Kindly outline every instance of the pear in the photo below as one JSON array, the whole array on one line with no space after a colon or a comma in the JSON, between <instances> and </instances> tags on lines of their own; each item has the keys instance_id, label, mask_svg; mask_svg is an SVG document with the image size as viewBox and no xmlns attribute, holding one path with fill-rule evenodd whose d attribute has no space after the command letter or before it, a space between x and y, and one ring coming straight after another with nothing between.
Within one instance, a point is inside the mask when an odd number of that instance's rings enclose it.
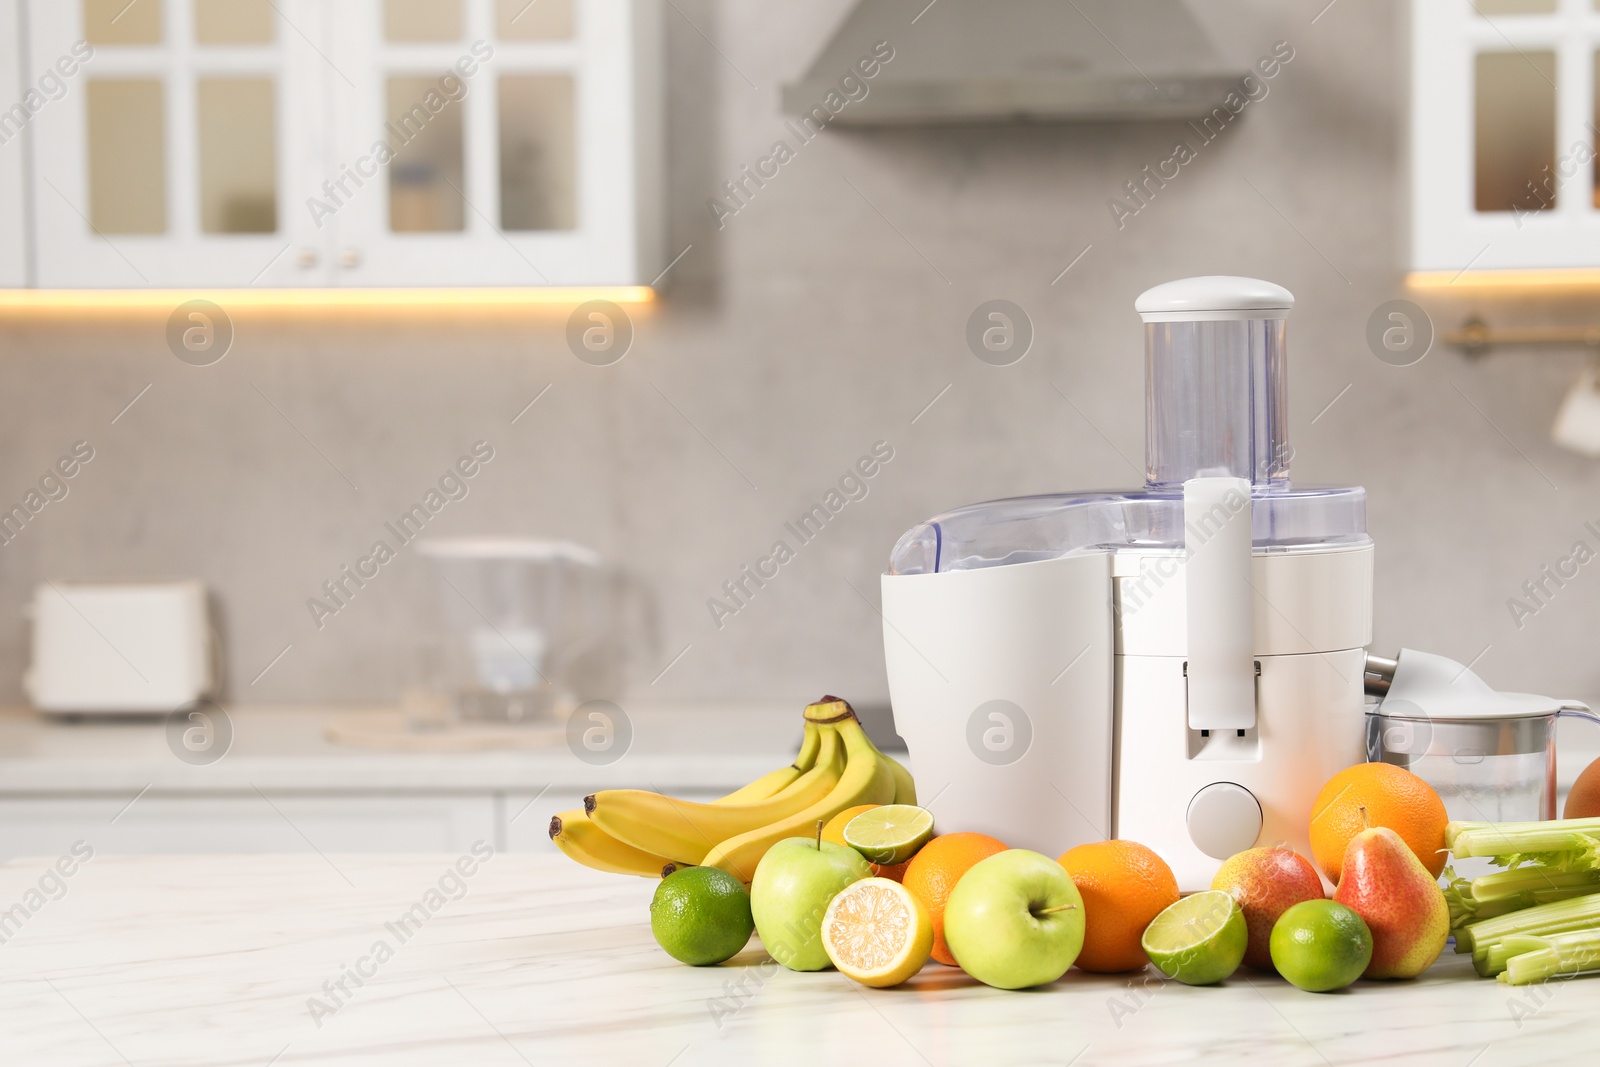
<instances>
[{"instance_id":1,"label":"pear","mask_svg":"<svg viewBox=\"0 0 1600 1067\"><path fill-rule=\"evenodd\" d=\"M1434 963L1444 949L1449 933L1449 914L1446 898L1435 880L1399 835L1389 828L1369 825L1352 838L1344 855L1341 877L1332 898L1358 913L1371 930L1373 951L1363 977L1377 979L1416 977Z\"/></svg>"}]
</instances>

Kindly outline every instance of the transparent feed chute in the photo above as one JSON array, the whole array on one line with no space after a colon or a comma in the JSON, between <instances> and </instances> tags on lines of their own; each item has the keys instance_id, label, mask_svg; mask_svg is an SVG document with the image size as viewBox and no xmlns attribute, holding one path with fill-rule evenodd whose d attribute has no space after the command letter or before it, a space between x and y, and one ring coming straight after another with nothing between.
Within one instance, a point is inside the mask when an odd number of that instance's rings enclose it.
<instances>
[{"instance_id":1,"label":"transparent feed chute","mask_svg":"<svg viewBox=\"0 0 1600 1067\"><path fill-rule=\"evenodd\" d=\"M1144 321L1146 380L1146 483L1143 489L1059 493L999 500L959 508L912 527L895 545L887 572L894 576L996 567L1130 547L1184 551L1184 482L1197 477L1229 476L1250 482L1253 550L1261 553L1367 542L1364 489L1357 487L1294 487L1290 480L1285 319L1294 299L1286 289L1263 281L1231 277L1200 277L1169 283L1147 291L1135 305Z\"/></svg>"}]
</instances>

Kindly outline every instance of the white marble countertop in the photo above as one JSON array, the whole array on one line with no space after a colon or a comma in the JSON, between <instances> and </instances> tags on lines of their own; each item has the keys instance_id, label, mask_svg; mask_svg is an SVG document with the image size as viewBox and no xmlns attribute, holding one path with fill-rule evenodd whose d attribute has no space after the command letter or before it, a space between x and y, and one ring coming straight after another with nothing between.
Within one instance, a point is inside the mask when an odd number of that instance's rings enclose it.
<instances>
[{"instance_id":1,"label":"white marble countertop","mask_svg":"<svg viewBox=\"0 0 1600 1067\"><path fill-rule=\"evenodd\" d=\"M226 709L233 729L233 743L223 758L205 765L188 764L173 754L162 719L139 718L68 721L47 718L27 708L0 709L0 796L125 794L149 787L160 793L253 793L253 789L284 792L471 792L536 790L544 786L587 790L649 782L664 790L736 788L790 758L800 738L800 708L717 707L629 709L633 735L626 753L612 763L593 764L580 760L561 739L542 748L449 752L416 752L367 748L329 741L324 732L331 721L358 708L237 706Z\"/></svg>"},{"instance_id":2,"label":"white marble countertop","mask_svg":"<svg viewBox=\"0 0 1600 1067\"><path fill-rule=\"evenodd\" d=\"M677 964L655 946L647 921L650 882L595 874L557 857L496 854L430 899L460 856L319 856L95 857L77 867L57 899L26 903L53 857L0 865L0 908L36 905L0 948L0 1062L54 1067L228 1065L618 1064L683 1067L693 1064L1076 1064L1266 1064L1287 1067L1399 1062L1450 1067L1592 1063L1600 1029L1600 978L1515 989L1475 977L1465 959L1449 953L1421 980L1399 983L1360 982L1341 994L1307 995L1270 976L1240 973L1221 987L1195 989L1166 983L1151 968L1137 976L1070 975L1042 991L1002 993L934 963L900 990L864 991L835 972L791 973L774 965L756 943L722 967L695 969ZM418 903L433 912L401 940L395 922ZM358 966L368 976L341 995L324 987ZM314 1019L312 997L332 1012ZM393 953L375 962L380 942Z\"/></svg>"}]
</instances>

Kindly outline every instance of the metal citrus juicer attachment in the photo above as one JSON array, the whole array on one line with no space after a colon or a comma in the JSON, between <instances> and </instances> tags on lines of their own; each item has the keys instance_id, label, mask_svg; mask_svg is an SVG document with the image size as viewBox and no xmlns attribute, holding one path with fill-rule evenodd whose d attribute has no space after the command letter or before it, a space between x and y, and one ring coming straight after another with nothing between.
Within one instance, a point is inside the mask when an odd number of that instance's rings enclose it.
<instances>
[{"instance_id":1,"label":"metal citrus juicer attachment","mask_svg":"<svg viewBox=\"0 0 1600 1067\"><path fill-rule=\"evenodd\" d=\"M888 680L898 731L907 742L919 790L938 822L1053 855L1081 843L1115 836L1140 841L1169 861L1183 890L1205 889L1221 860L1253 845L1285 842L1308 856L1307 825L1315 793L1331 774L1363 759L1364 676L1371 633L1373 545L1366 532L1363 488L1296 488L1289 479L1285 323L1294 297L1278 285L1247 278L1202 276L1155 287L1135 303L1145 325L1147 484L1138 490L1066 493L1002 500L957 509L912 527L896 544L882 583Z\"/></svg>"},{"instance_id":2,"label":"metal citrus juicer attachment","mask_svg":"<svg viewBox=\"0 0 1600 1067\"><path fill-rule=\"evenodd\" d=\"M1366 670L1366 689L1380 701L1369 707L1367 719L1367 759L1402 766L1423 778L1441 795L1451 820L1516 822L1555 819L1557 794L1556 727L1558 717L1576 717L1600 724L1600 717L1581 701L1494 690L1467 667L1445 657L1403 648L1394 660L1369 655Z\"/></svg>"}]
</instances>

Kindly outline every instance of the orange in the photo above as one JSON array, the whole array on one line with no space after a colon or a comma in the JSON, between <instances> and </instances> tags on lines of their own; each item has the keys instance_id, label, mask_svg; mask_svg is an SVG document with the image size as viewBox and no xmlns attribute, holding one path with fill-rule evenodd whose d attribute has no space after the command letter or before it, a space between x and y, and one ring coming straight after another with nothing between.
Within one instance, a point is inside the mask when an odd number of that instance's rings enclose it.
<instances>
[{"instance_id":1,"label":"orange","mask_svg":"<svg viewBox=\"0 0 1600 1067\"><path fill-rule=\"evenodd\" d=\"M1330 778L1316 797L1311 814L1310 834L1313 856L1324 875L1337 885L1345 852L1350 840L1367 826L1390 828L1401 837L1433 877L1438 878L1446 862L1445 833L1448 818L1444 804L1436 792L1420 777L1397 766L1374 761L1349 767Z\"/></svg>"},{"instance_id":2,"label":"orange","mask_svg":"<svg viewBox=\"0 0 1600 1067\"><path fill-rule=\"evenodd\" d=\"M1577 778L1565 803L1563 817L1567 819L1600 817L1600 759L1596 759Z\"/></svg>"},{"instance_id":3,"label":"orange","mask_svg":"<svg viewBox=\"0 0 1600 1067\"><path fill-rule=\"evenodd\" d=\"M872 804L863 804L844 809L825 824L821 832L822 840L842 845L846 844L843 835L844 828L855 816L879 806Z\"/></svg>"},{"instance_id":4,"label":"orange","mask_svg":"<svg viewBox=\"0 0 1600 1067\"><path fill-rule=\"evenodd\" d=\"M821 834L823 840L842 845L846 844L843 835L844 826L855 816L880 805L865 804L851 807L843 810L825 824ZM911 860L899 864L884 866L869 863L875 877L887 878L896 882L902 882L905 871Z\"/></svg>"},{"instance_id":5,"label":"orange","mask_svg":"<svg viewBox=\"0 0 1600 1067\"><path fill-rule=\"evenodd\" d=\"M944 910L950 894L961 877L972 867L982 860L1007 849L1005 844L990 836L973 832L961 832L935 836L909 861L901 883L927 907L933 923L934 939L932 958L948 966L958 966L945 941L943 927Z\"/></svg>"},{"instance_id":6,"label":"orange","mask_svg":"<svg viewBox=\"0 0 1600 1067\"><path fill-rule=\"evenodd\" d=\"M905 875L914 858L899 864L884 866L869 863L875 876L885 878L903 884Z\"/></svg>"},{"instance_id":7,"label":"orange","mask_svg":"<svg viewBox=\"0 0 1600 1067\"><path fill-rule=\"evenodd\" d=\"M1067 851L1059 859L1082 895L1086 927L1083 946L1075 965L1084 971L1110 973L1137 970L1149 962L1140 942L1146 927L1161 911L1178 901L1180 895L1175 875L1163 859L1148 847L1123 839L1083 844Z\"/></svg>"}]
</instances>

